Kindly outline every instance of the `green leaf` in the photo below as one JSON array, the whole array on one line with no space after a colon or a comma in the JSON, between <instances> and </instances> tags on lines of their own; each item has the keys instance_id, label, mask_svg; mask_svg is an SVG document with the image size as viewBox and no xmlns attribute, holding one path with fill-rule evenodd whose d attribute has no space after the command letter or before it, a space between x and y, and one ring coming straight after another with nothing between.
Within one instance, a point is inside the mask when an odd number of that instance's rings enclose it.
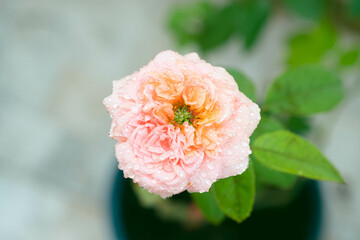
<instances>
[{"instance_id":1,"label":"green leaf","mask_svg":"<svg viewBox=\"0 0 360 240\"><path fill-rule=\"evenodd\" d=\"M351 49L353 50L346 51L341 57L339 61L340 65L345 66L350 66L356 63L359 57L359 49Z\"/></svg>"},{"instance_id":2,"label":"green leaf","mask_svg":"<svg viewBox=\"0 0 360 240\"><path fill-rule=\"evenodd\" d=\"M214 197L210 192L205 192L203 193L192 193L191 195L194 201L199 208L202 212L206 219L210 222L214 224L218 224L222 222L224 220L225 216L225 215L218 206Z\"/></svg>"},{"instance_id":3,"label":"green leaf","mask_svg":"<svg viewBox=\"0 0 360 240\"><path fill-rule=\"evenodd\" d=\"M338 104L342 99L344 95L342 85L340 80L337 76L323 68L318 66L306 65L308 66L301 66L288 71L275 80L275 82L271 85L266 97L264 109L277 113L284 113L297 116L304 116L330 110Z\"/></svg>"},{"instance_id":4,"label":"green leaf","mask_svg":"<svg viewBox=\"0 0 360 240\"><path fill-rule=\"evenodd\" d=\"M197 1L190 4L183 6L175 6L170 12L168 19L168 27L171 32L175 37L179 45L182 46L192 42L198 42L201 34L202 34L204 27L204 23L208 16L214 14L215 10L210 2L204 1Z\"/></svg>"},{"instance_id":5,"label":"green leaf","mask_svg":"<svg viewBox=\"0 0 360 240\"><path fill-rule=\"evenodd\" d=\"M348 7L347 9L350 16L356 18L360 17L360 0L350 0L349 5L348 3Z\"/></svg>"},{"instance_id":6,"label":"green leaf","mask_svg":"<svg viewBox=\"0 0 360 240\"><path fill-rule=\"evenodd\" d=\"M251 140L250 143L251 143L258 137L266 133L272 132L277 130L281 130L285 128L284 127L281 122L280 122L274 118L262 115L261 118L261 119L257 127L251 136Z\"/></svg>"},{"instance_id":7,"label":"green leaf","mask_svg":"<svg viewBox=\"0 0 360 240\"><path fill-rule=\"evenodd\" d=\"M255 89L255 88L252 82L245 75L235 69L227 68L226 69L230 75L231 74L235 80L238 86L239 90L240 91L246 95L247 97L253 101L255 101L256 96Z\"/></svg>"},{"instance_id":8,"label":"green leaf","mask_svg":"<svg viewBox=\"0 0 360 240\"><path fill-rule=\"evenodd\" d=\"M338 172L320 151L312 144L305 139L288 131L281 130L263 135L256 139L252 147L253 154L260 163L267 167L275 170L297 175L313 179L321 180L325 180L344 183L344 181Z\"/></svg>"},{"instance_id":9,"label":"green leaf","mask_svg":"<svg viewBox=\"0 0 360 240\"><path fill-rule=\"evenodd\" d=\"M329 1L327 0L285 0L285 2L289 9L299 15L309 19L320 19L324 14L326 10L327 5Z\"/></svg>"},{"instance_id":10,"label":"green leaf","mask_svg":"<svg viewBox=\"0 0 360 240\"><path fill-rule=\"evenodd\" d=\"M295 183L297 178L295 175L293 175L286 173L277 171L264 166L255 159L257 158L252 157L254 164L255 173L256 177L256 181L260 183L261 184L273 186L283 189L289 189L294 186Z\"/></svg>"},{"instance_id":11,"label":"green leaf","mask_svg":"<svg viewBox=\"0 0 360 240\"><path fill-rule=\"evenodd\" d=\"M217 182L213 184L212 191L218 204L220 208L226 215L239 223L243 221L248 217L249 217L254 205L255 189L255 180L254 175L253 168L250 164L248 168L243 174L218 180Z\"/></svg>"},{"instance_id":12,"label":"green leaf","mask_svg":"<svg viewBox=\"0 0 360 240\"><path fill-rule=\"evenodd\" d=\"M298 34L292 37L289 42L289 55L287 59L287 63L291 66L296 66L311 63L319 63L323 61L324 56L329 50L333 48L337 40L337 33L335 28L330 23L326 22L321 22L316 28L308 32Z\"/></svg>"},{"instance_id":13,"label":"green leaf","mask_svg":"<svg viewBox=\"0 0 360 240\"><path fill-rule=\"evenodd\" d=\"M212 14L208 14L205 22L204 23L204 29L199 39L199 43L203 51L207 51L219 46L228 40L232 34L235 30L236 19L239 13L238 9L233 7L232 5L228 5Z\"/></svg>"},{"instance_id":14,"label":"green leaf","mask_svg":"<svg viewBox=\"0 0 360 240\"><path fill-rule=\"evenodd\" d=\"M237 24L239 33L244 37L244 45L247 49L251 48L256 41L258 37L260 32L264 25L266 21L270 11L270 2L267 0L253 0L251 1L245 1L238 4L240 10L237 19Z\"/></svg>"},{"instance_id":15,"label":"green leaf","mask_svg":"<svg viewBox=\"0 0 360 240\"><path fill-rule=\"evenodd\" d=\"M297 133L295 134L303 135L309 131L311 127L309 121L309 119L304 117L291 116L286 120L285 124L286 128L292 132Z\"/></svg>"},{"instance_id":16,"label":"green leaf","mask_svg":"<svg viewBox=\"0 0 360 240\"><path fill-rule=\"evenodd\" d=\"M281 172L270 169L257 162L256 158L252 154L251 159L253 160L255 173L256 177L256 182L261 183L259 184L269 185L285 189L292 187L296 180L296 176ZM260 121L257 127L251 136L251 144L258 137L264 134L275 131L284 129L284 127L277 119L266 116L262 116Z\"/></svg>"}]
</instances>

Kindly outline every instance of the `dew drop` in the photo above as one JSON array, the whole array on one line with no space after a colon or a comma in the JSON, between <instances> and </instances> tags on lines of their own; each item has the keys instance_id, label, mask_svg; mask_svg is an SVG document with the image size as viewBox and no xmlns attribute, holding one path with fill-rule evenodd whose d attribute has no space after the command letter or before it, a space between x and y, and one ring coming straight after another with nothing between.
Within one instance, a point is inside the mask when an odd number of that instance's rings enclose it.
<instances>
[{"instance_id":1,"label":"dew drop","mask_svg":"<svg viewBox=\"0 0 360 240\"><path fill-rule=\"evenodd\" d=\"M114 109L116 109L120 106L117 104L113 104L112 107Z\"/></svg>"},{"instance_id":2,"label":"dew drop","mask_svg":"<svg viewBox=\"0 0 360 240\"><path fill-rule=\"evenodd\" d=\"M201 175L203 176L201 177L205 177L203 178L207 177L207 175L204 171Z\"/></svg>"},{"instance_id":3,"label":"dew drop","mask_svg":"<svg viewBox=\"0 0 360 240\"><path fill-rule=\"evenodd\" d=\"M246 141L244 141L240 144L244 147L246 147L248 145Z\"/></svg>"},{"instance_id":4,"label":"dew drop","mask_svg":"<svg viewBox=\"0 0 360 240\"><path fill-rule=\"evenodd\" d=\"M208 163L208 165L207 165L210 170L213 170L215 168L213 164L212 163Z\"/></svg>"},{"instance_id":5,"label":"dew drop","mask_svg":"<svg viewBox=\"0 0 360 240\"><path fill-rule=\"evenodd\" d=\"M239 117L235 120L240 123L242 122L242 119Z\"/></svg>"},{"instance_id":6,"label":"dew drop","mask_svg":"<svg viewBox=\"0 0 360 240\"><path fill-rule=\"evenodd\" d=\"M230 149L228 149L227 152L228 155L232 155L233 153L234 152Z\"/></svg>"},{"instance_id":7,"label":"dew drop","mask_svg":"<svg viewBox=\"0 0 360 240\"><path fill-rule=\"evenodd\" d=\"M226 89L225 92L230 95L231 93L232 95L233 91L229 89Z\"/></svg>"},{"instance_id":8,"label":"dew drop","mask_svg":"<svg viewBox=\"0 0 360 240\"><path fill-rule=\"evenodd\" d=\"M254 113L252 112L250 112L250 116L254 116Z\"/></svg>"}]
</instances>

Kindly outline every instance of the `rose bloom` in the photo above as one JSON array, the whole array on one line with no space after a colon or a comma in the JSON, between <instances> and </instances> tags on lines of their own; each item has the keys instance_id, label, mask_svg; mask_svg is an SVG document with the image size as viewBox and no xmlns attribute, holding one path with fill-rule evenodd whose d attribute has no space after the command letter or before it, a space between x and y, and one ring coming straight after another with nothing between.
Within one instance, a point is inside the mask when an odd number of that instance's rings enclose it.
<instances>
[{"instance_id":1,"label":"rose bloom","mask_svg":"<svg viewBox=\"0 0 360 240\"><path fill-rule=\"evenodd\" d=\"M119 164L119 169L123 170L125 177L131 178L142 187L165 198L186 190L190 192L203 192L208 191L212 184L218 179L240 174L246 170L248 165L248 157L251 152L249 145L249 137L256 127L260 119L259 107L238 90L238 86L231 75L223 68L213 66L200 59L196 53L192 53L182 56L172 51L164 51L157 55L154 60L137 72L120 80L113 81L113 94L104 99L104 103L113 120L111 125L110 136L117 141L116 147L116 154Z\"/></svg>"}]
</instances>

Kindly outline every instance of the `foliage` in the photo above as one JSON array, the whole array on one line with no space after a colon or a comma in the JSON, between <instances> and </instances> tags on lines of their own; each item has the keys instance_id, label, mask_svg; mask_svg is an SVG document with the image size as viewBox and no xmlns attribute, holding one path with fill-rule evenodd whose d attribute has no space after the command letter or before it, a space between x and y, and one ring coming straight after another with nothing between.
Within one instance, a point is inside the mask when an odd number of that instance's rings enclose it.
<instances>
[{"instance_id":1,"label":"foliage","mask_svg":"<svg viewBox=\"0 0 360 240\"><path fill-rule=\"evenodd\" d=\"M194 201L201 210L205 217L208 221L214 224L218 224L222 222L224 220L225 216L225 215L221 210L216 202L215 197L209 192L205 192L203 193L193 193L191 194Z\"/></svg>"},{"instance_id":2,"label":"foliage","mask_svg":"<svg viewBox=\"0 0 360 240\"><path fill-rule=\"evenodd\" d=\"M252 0L250 1L232 1L225 5L217 5L207 1L195 2L188 5L174 8L169 17L168 26L171 31L176 38L177 42L181 46L191 43L196 43L204 53L221 45L233 37L239 36L243 39L245 48L251 48L256 41L259 34L265 23L270 11L270 3L266 0Z\"/></svg>"},{"instance_id":3,"label":"foliage","mask_svg":"<svg viewBox=\"0 0 360 240\"><path fill-rule=\"evenodd\" d=\"M288 10L291 15L297 16L316 23L321 22L325 23L312 31L298 34L290 41L295 55L288 61L298 60L303 62L307 59L311 62L317 62L323 55L328 50L332 47L336 38L336 32L331 23L337 22L337 24L356 31L360 32L360 0L351 0L347 1L337 0L284 0L280 1L258 0L228 0L220 3L208 0L200 0L186 4L176 5L170 12L168 19L168 27L178 44L182 46L189 44L196 44L202 52L208 52L224 44L231 38L241 37L244 48L251 49L256 43L258 38L263 30L266 26L268 21L276 11L283 10ZM305 46L309 51L301 51ZM295 57L299 55L299 60Z\"/></svg>"},{"instance_id":4,"label":"foliage","mask_svg":"<svg viewBox=\"0 0 360 240\"><path fill-rule=\"evenodd\" d=\"M309 65L305 65L287 71L274 81L267 94L264 109L274 112L281 112L297 116L305 116L330 110L340 102L343 97L342 84L339 78L334 74L318 66Z\"/></svg>"},{"instance_id":5,"label":"foliage","mask_svg":"<svg viewBox=\"0 0 360 240\"><path fill-rule=\"evenodd\" d=\"M247 218L250 214L252 210L254 202L255 194L255 178L253 168L251 163L248 168L245 172L240 175L230 177L223 179L221 179L214 183L211 190L214 195L217 202L221 210L229 217L238 222L241 222Z\"/></svg>"}]
</instances>

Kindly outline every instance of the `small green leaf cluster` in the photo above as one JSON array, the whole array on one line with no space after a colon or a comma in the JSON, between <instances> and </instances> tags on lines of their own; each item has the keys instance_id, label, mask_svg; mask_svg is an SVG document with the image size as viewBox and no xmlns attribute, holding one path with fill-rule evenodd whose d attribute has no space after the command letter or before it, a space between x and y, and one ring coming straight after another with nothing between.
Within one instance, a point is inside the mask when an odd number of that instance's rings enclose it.
<instances>
[{"instance_id":1,"label":"small green leaf cluster","mask_svg":"<svg viewBox=\"0 0 360 240\"><path fill-rule=\"evenodd\" d=\"M343 178L331 163L315 145L299 134L307 131L310 127L306 119L311 115L331 110L341 101L344 95L340 79L334 74L325 68L314 65L303 65L291 69L280 75L269 88L264 102L261 106L262 110L262 119L251 137L251 145L252 153L248 169L240 175L218 180L207 193L196 193L192 194L193 199L207 220L214 224L219 224L226 216L240 223L250 216L255 203L255 194L258 189L258 185L271 186L281 189L288 189L293 187L298 177L344 183ZM229 69L238 84L239 90L256 102L255 88L251 81L243 74L233 69Z\"/></svg>"}]
</instances>

